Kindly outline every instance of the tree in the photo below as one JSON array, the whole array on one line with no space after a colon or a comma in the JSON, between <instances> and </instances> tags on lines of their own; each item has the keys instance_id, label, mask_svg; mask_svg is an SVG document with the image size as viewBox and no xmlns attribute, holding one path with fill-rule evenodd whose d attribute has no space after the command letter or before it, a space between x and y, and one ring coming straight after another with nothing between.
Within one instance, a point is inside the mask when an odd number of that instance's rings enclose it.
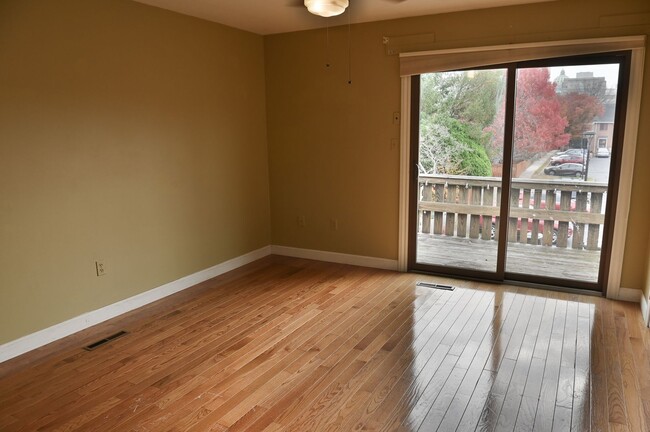
<instances>
[{"instance_id":1,"label":"tree","mask_svg":"<svg viewBox=\"0 0 650 432\"><path fill-rule=\"evenodd\" d=\"M480 71L475 73L453 72L426 74L421 76L420 125L420 169L427 173L440 173L485 176L491 175L491 163L485 149L491 137L484 130L486 126L492 123L497 106L495 102L499 88L503 83L504 73L495 71Z\"/></svg>"},{"instance_id":2,"label":"tree","mask_svg":"<svg viewBox=\"0 0 650 432\"><path fill-rule=\"evenodd\" d=\"M499 93L505 82L505 76L503 71L488 71L452 72L425 74L421 76L421 114L430 115L437 113L446 113L450 116L472 126L477 126L479 137L484 128L492 123L497 107L495 103Z\"/></svg>"},{"instance_id":3,"label":"tree","mask_svg":"<svg viewBox=\"0 0 650 432\"><path fill-rule=\"evenodd\" d=\"M420 162L419 167L422 172L430 174L447 174L477 176L490 176L492 172L490 161L483 147L471 137L467 125L443 113L437 113L422 120L420 130Z\"/></svg>"},{"instance_id":4,"label":"tree","mask_svg":"<svg viewBox=\"0 0 650 432\"><path fill-rule=\"evenodd\" d=\"M560 96L560 100L563 114L566 118L568 122L565 132L569 134L572 139L579 139L592 123L595 117L603 114L604 108L600 100L595 96L583 93L572 92Z\"/></svg>"},{"instance_id":5,"label":"tree","mask_svg":"<svg viewBox=\"0 0 650 432\"><path fill-rule=\"evenodd\" d=\"M528 159L539 153L561 148L569 143L570 134L564 132L569 123L563 113L559 98L555 91L555 85L549 81L550 75L548 68L530 68L528 69L520 69L518 73L516 98L514 142L514 161L517 162ZM493 146L498 144L503 138L504 124L504 109L497 111L494 122L485 130L491 134Z\"/></svg>"}]
</instances>

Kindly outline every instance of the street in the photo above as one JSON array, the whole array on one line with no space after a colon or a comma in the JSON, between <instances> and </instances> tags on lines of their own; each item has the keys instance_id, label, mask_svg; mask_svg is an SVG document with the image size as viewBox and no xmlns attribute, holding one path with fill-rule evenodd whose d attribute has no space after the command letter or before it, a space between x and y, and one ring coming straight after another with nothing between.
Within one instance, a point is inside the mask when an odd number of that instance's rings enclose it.
<instances>
[{"instance_id":1,"label":"street","mask_svg":"<svg viewBox=\"0 0 650 432\"><path fill-rule=\"evenodd\" d=\"M603 158L592 157L589 161L588 174L588 182L607 183L608 180L611 157ZM577 178L574 176L551 176L543 173L543 167L548 166L550 159L556 152L549 152L547 155L540 158L531 164L531 166L522 173L519 178L552 179L568 178L575 179Z\"/></svg>"},{"instance_id":2,"label":"street","mask_svg":"<svg viewBox=\"0 0 650 432\"><path fill-rule=\"evenodd\" d=\"M593 182L606 183L608 182L609 170L611 158L601 158L593 157L589 162L588 176L588 180Z\"/></svg>"}]
</instances>

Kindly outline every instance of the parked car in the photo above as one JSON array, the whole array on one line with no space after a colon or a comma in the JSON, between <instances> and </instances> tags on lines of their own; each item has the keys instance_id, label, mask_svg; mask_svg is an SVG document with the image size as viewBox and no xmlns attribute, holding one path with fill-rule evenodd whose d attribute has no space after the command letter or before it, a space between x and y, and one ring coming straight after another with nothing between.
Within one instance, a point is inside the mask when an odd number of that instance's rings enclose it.
<instances>
[{"instance_id":1,"label":"parked car","mask_svg":"<svg viewBox=\"0 0 650 432\"><path fill-rule=\"evenodd\" d=\"M564 151L558 152L554 155L557 156L576 155L582 155L584 154L584 150L582 149L573 148Z\"/></svg>"},{"instance_id":2,"label":"parked car","mask_svg":"<svg viewBox=\"0 0 650 432\"><path fill-rule=\"evenodd\" d=\"M546 167L544 170L544 173L550 175L569 176L582 175L584 172L584 166L580 163L566 163L558 165Z\"/></svg>"},{"instance_id":3,"label":"parked car","mask_svg":"<svg viewBox=\"0 0 650 432\"><path fill-rule=\"evenodd\" d=\"M606 158L610 157L610 152L607 148L603 147L602 148L598 148L596 153L596 157L601 158Z\"/></svg>"},{"instance_id":4,"label":"parked car","mask_svg":"<svg viewBox=\"0 0 650 432\"><path fill-rule=\"evenodd\" d=\"M580 163L584 162L584 153L578 154L568 154L556 156L551 157L550 164L551 166L570 163Z\"/></svg>"}]
</instances>

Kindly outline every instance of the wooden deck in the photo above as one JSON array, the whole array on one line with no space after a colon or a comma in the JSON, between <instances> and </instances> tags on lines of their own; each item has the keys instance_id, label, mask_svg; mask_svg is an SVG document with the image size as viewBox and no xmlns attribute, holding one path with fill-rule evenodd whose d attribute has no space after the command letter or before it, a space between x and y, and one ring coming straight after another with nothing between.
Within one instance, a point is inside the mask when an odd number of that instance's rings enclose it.
<instances>
[{"instance_id":1,"label":"wooden deck","mask_svg":"<svg viewBox=\"0 0 650 432\"><path fill-rule=\"evenodd\" d=\"M507 245L506 272L544 276L557 277L569 280L578 280L597 283L600 255L600 251L541 246L510 242ZM417 257L417 263L433 264L487 271L496 271L497 241L454 237L443 235L418 234Z\"/></svg>"},{"instance_id":2,"label":"wooden deck","mask_svg":"<svg viewBox=\"0 0 650 432\"><path fill-rule=\"evenodd\" d=\"M317 262L272 256L264 259L0 365L0 431L46 431L348 431L355 430L380 431L648 431L650 423L650 331L643 327L639 306L599 298ZM123 328L130 333L88 353L81 347ZM455 292L416 287L419 280L457 285Z\"/></svg>"}]
</instances>

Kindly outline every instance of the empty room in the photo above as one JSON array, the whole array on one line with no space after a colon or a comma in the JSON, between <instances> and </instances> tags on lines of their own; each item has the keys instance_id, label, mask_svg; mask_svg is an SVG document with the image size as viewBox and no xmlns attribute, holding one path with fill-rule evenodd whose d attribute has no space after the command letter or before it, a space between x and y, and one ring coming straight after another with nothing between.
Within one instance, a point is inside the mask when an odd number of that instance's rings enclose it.
<instances>
[{"instance_id":1,"label":"empty room","mask_svg":"<svg viewBox=\"0 0 650 432\"><path fill-rule=\"evenodd\" d=\"M0 431L425 431L650 431L650 60L646 44L650 29L650 2L639 0L0 0Z\"/></svg>"}]
</instances>

